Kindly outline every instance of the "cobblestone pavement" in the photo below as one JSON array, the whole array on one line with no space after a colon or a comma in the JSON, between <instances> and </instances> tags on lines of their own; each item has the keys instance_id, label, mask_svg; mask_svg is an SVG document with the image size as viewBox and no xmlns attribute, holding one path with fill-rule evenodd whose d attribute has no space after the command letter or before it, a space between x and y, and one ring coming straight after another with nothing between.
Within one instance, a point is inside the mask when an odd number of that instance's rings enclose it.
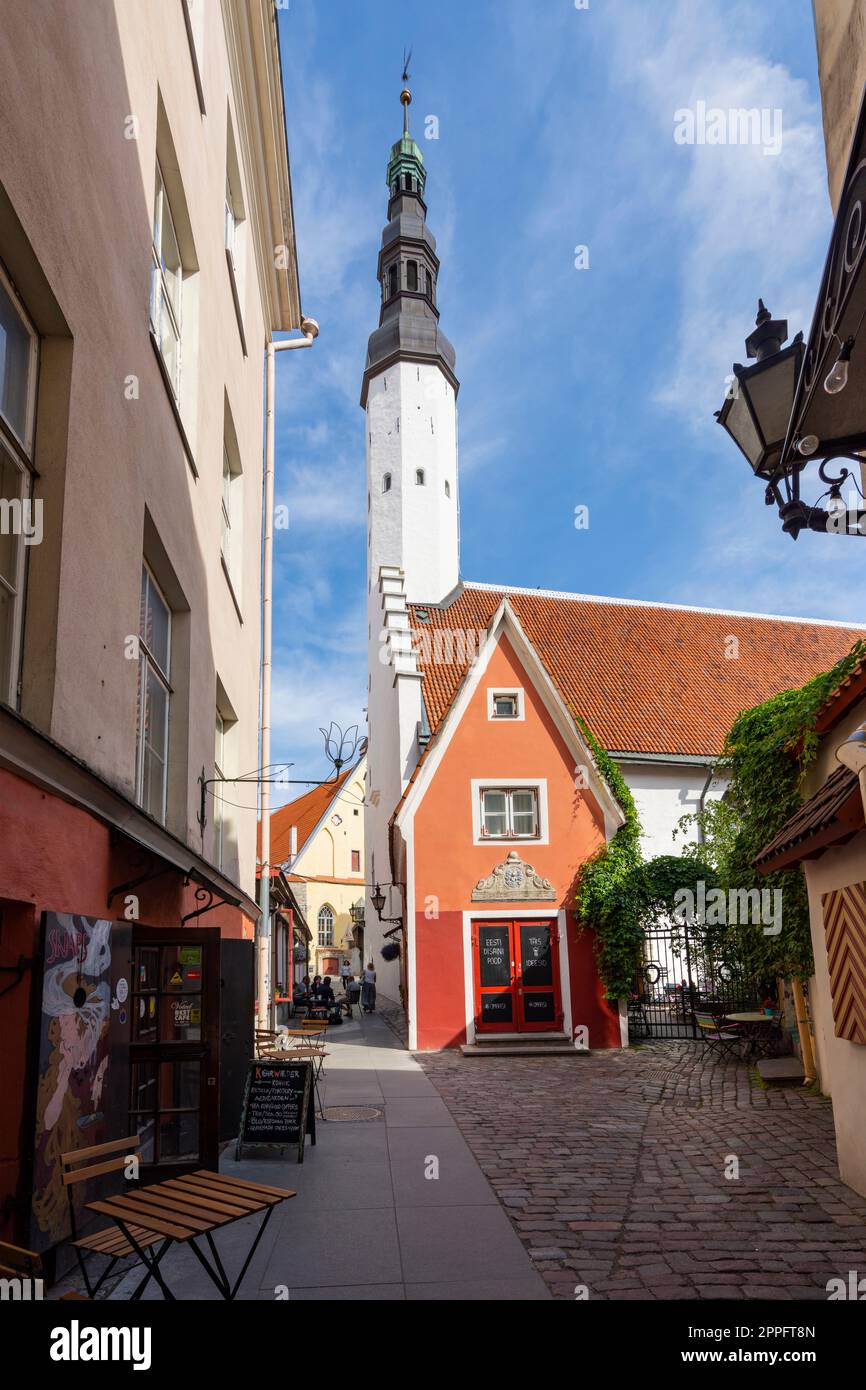
<instances>
[{"instance_id":1,"label":"cobblestone pavement","mask_svg":"<svg viewBox=\"0 0 866 1390\"><path fill-rule=\"evenodd\" d=\"M838 1179L831 1102L800 1088L763 1089L744 1062L714 1058L701 1043L676 1042L580 1057L466 1058L456 1052L417 1055L444 1100L545 1280L558 1298L575 1298L575 1285L586 1285L590 1299L827 1299L826 1281L854 1270L866 1278L866 1202ZM739 1162L739 1178L725 1178L729 1155Z\"/></svg>"}]
</instances>

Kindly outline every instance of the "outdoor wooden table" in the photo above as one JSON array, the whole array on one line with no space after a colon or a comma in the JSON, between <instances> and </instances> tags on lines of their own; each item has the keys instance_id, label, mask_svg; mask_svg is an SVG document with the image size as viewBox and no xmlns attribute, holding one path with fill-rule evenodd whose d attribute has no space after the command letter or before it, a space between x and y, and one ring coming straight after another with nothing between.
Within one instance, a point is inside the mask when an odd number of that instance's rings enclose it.
<instances>
[{"instance_id":1,"label":"outdoor wooden table","mask_svg":"<svg viewBox=\"0 0 866 1390\"><path fill-rule=\"evenodd\" d=\"M324 1121L325 1117L318 1086L319 1077L323 1069L325 1058L331 1054L317 1047L295 1046L282 1051L279 1055L292 1060L311 1060L313 1064L313 1077L315 1093L319 1116Z\"/></svg>"},{"instance_id":2,"label":"outdoor wooden table","mask_svg":"<svg viewBox=\"0 0 866 1390\"><path fill-rule=\"evenodd\" d=\"M766 1053L766 1045L769 1040L768 1033L768 1026L775 1027L779 1020L779 1014L767 1015L761 1010L730 1013L725 1015L725 1021L741 1025L744 1029L743 1038L748 1044L748 1052L750 1056L756 1052Z\"/></svg>"},{"instance_id":3,"label":"outdoor wooden table","mask_svg":"<svg viewBox=\"0 0 866 1390\"><path fill-rule=\"evenodd\" d=\"M145 1227L166 1237L168 1242L188 1244L224 1299L234 1299L274 1208L286 1200L295 1196L295 1192L205 1170L198 1171L87 1204L89 1209L111 1217L162 1291L164 1298L174 1299L150 1253L138 1245L134 1233L138 1227ZM213 1239L214 1232L240 1219L264 1211L264 1216L234 1285L228 1279ZM203 1235L213 1258L212 1266L196 1242Z\"/></svg>"}]
</instances>

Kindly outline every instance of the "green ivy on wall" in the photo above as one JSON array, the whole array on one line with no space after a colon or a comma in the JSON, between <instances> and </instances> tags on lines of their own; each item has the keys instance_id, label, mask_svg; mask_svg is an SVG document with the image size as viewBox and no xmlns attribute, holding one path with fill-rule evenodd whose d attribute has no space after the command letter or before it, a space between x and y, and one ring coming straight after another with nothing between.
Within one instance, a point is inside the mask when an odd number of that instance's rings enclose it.
<instances>
[{"instance_id":1,"label":"green ivy on wall","mask_svg":"<svg viewBox=\"0 0 866 1390\"><path fill-rule=\"evenodd\" d=\"M725 800L710 802L702 813L682 819L681 828L699 828L700 842L686 844L682 856L662 856L644 863L640 850L641 827L634 800L619 768L580 716L576 718L597 765L625 813L625 823L582 869L575 901L582 924L594 930L596 954L606 1000L615 1001L632 993L644 930L661 918L673 916L675 894L684 888L696 893L698 883L729 890L782 889L781 933L767 936L761 922L730 923L723 929L725 947L754 979L770 982L778 975L807 977L813 971L808 904L804 877L799 866L759 878L753 859L800 807L803 776L816 757L819 741L814 725L821 706L866 653L866 642L860 641L834 668L813 678L798 690L786 690L737 716L715 770L731 779Z\"/></svg>"},{"instance_id":2,"label":"green ivy on wall","mask_svg":"<svg viewBox=\"0 0 866 1390\"><path fill-rule=\"evenodd\" d=\"M661 856L644 863L640 850L641 826L633 797L618 767L581 718L577 720L597 766L624 811L625 822L608 843L583 867L578 885L576 903L582 924L594 930L596 957L606 999L612 1003L632 993L645 932L662 918L674 916L676 893L685 888L694 892L701 878L709 887L714 881L711 871L696 857Z\"/></svg>"},{"instance_id":3,"label":"green ivy on wall","mask_svg":"<svg viewBox=\"0 0 866 1390\"><path fill-rule=\"evenodd\" d=\"M803 777L816 757L820 740L814 728L819 709L866 653L866 642L858 641L849 654L827 672L820 673L799 689L783 691L762 704L741 713L730 730L716 770L731 779L725 800L710 802L701 814L683 819L700 827L704 843L687 847L686 853L709 862L720 886L727 890L756 888L782 891L781 933L767 936L759 923L732 924L728 929L740 959L755 977L770 981L778 975L808 977L813 969L808 901L804 875L799 865L761 877L754 868L754 858L801 806Z\"/></svg>"}]
</instances>

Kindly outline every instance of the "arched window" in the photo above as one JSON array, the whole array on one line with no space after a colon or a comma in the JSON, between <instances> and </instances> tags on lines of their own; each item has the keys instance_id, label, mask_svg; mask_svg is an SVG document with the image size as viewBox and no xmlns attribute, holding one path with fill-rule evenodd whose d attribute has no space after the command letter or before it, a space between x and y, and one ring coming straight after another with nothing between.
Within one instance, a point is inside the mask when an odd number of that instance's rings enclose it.
<instances>
[{"instance_id":1,"label":"arched window","mask_svg":"<svg viewBox=\"0 0 866 1390\"><path fill-rule=\"evenodd\" d=\"M323 947L334 946L334 913L332 908L326 904L321 907L318 914L318 946Z\"/></svg>"},{"instance_id":2,"label":"arched window","mask_svg":"<svg viewBox=\"0 0 866 1390\"><path fill-rule=\"evenodd\" d=\"M388 273L388 294L389 298L396 295L398 287L398 268L396 262L390 266Z\"/></svg>"},{"instance_id":3,"label":"arched window","mask_svg":"<svg viewBox=\"0 0 866 1390\"><path fill-rule=\"evenodd\" d=\"M450 482L447 480L445 480L444 488L446 497L450 497L451 493L450 486Z\"/></svg>"},{"instance_id":4,"label":"arched window","mask_svg":"<svg viewBox=\"0 0 866 1390\"><path fill-rule=\"evenodd\" d=\"M412 292L417 292L418 288L418 265L416 261L411 260L407 262L407 289Z\"/></svg>"},{"instance_id":5,"label":"arched window","mask_svg":"<svg viewBox=\"0 0 866 1390\"><path fill-rule=\"evenodd\" d=\"M382 481L382 492L386 493L391 490L392 481L392 477L391 473L384 473Z\"/></svg>"},{"instance_id":6,"label":"arched window","mask_svg":"<svg viewBox=\"0 0 866 1390\"><path fill-rule=\"evenodd\" d=\"M425 486L425 473L423 469L416 469L415 480L417 486Z\"/></svg>"}]
</instances>

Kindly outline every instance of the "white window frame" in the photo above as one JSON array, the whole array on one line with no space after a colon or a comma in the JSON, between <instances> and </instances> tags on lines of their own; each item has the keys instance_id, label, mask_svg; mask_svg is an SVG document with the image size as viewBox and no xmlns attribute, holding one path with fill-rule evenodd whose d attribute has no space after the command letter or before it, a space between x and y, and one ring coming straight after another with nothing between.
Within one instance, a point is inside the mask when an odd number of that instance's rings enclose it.
<instances>
[{"instance_id":1,"label":"white window frame","mask_svg":"<svg viewBox=\"0 0 866 1390\"><path fill-rule=\"evenodd\" d=\"M182 368L182 324L184 268L180 242L165 181L160 164L157 158L154 206L152 248L152 277L150 311L151 328L158 347L175 400L179 403ZM178 304L173 303L166 282L162 262L162 204L167 208L168 218L177 248L179 265ZM176 373L173 379L163 347L161 305L165 303L176 341Z\"/></svg>"},{"instance_id":2,"label":"white window frame","mask_svg":"<svg viewBox=\"0 0 866 1390\"><path fill-rule=\"evenodd\" d=\"M5 498L9 502L18 501L22 517L24 506L32 501L35 468L32 458L35 435L36 401L39 363L39 335L7 276L0 266L0 284L29 339L29 358L27 366L27 394L25 408L24 437L20 436L10 420L0 410L0 446L18 479L16 498ZM26 565L26 549L23 536L18 534L11 580L0 575L0 589L11 602L8 682L0 683L0 701L15 707L17 703L20 676Z\"/></svg>"},{"instance_id":3,"label":"white window frame","mask_svg":"<svg viewBox=\"0 0 866 1390\"><path fill-rule=\"evenodd\" d=\"M23 451L32 467L32 459L35 431L36 400L39 360L39 335L22 302L0 264L0 282L30 340L30 356L28 366L28 385L26 411L25 437L21 438L12 424L0 409L0 421L7 431L11 439L17 442Z\"/></svg>"},{"instance_id":4,"label":"white window frame","mask_svg":"<svg viewBox=\"0 0 866 1390\"><path fill-rule=\"evenodd\" d=\"M478 845L514 848L524 844L536 845L549 843L549 826L547 780L543 778L512 778L498 776L472 779L471 784L473 844ZM538 834L533 836L509 835L501 837L485 834L483 828L482 805L482 793L488 791L507 791L535 789L537 801Z\"/></svg>"},{"instance_id":5,"label":"white window frame","mask_svg":"<svg viewBox=\"0 0 866 1390\"><path fill-rule=\"evenodd\" d=\"M236 244L238 223L234 208L234 197L229 173L227 169L226 176L225 203L225 218L224 231L225 247L231 257L233 267L236 271Z\"/></svg>"},{"instance_id":6,"label":"white window frame","mask_svg":"<svg viewBox=\"0 0 866 1390\"><path fill-rule=\"evenodd\" d=\"M320 908L317 915L317 945L323 949L334 947L334 936L335 916L334 909L328 904L323 904ZM323 914L327 914L327 919L323 921Z\"/></svg>"},{"instance_id":7,"label":"white window frame","mask_svg":"<svg viewBox=\"0 0 866 1390\"><path fill-rule=\"evenodd\" d=\"M163 761L163 780L160 823L165 824L167 808L172 690L170 681L172 646L172 629L173 611L147 562L142 567L168 613L167 655L167 671L163 670L155 656L149 649L139 626L139 694L136 760L135 800L143 808L145 743L144 736L144 714L148 671L152 670L167 693Z\"/></svg>"},{"instance_id":8,"label":"white window frame","mask_svg":"<svg viewBox=\"0 0 866 1390\"><path fill-rule=\"evenodd\" d=\"M525 720L525 709L524 692L522 688L510 688L501 686L487 687L487 702L488 720L508 723L521 722ZM501 715L496 713L496 699L501 697L514 698L516 703L516 713L512 716Z\"/></svg>"}]
</instances>

